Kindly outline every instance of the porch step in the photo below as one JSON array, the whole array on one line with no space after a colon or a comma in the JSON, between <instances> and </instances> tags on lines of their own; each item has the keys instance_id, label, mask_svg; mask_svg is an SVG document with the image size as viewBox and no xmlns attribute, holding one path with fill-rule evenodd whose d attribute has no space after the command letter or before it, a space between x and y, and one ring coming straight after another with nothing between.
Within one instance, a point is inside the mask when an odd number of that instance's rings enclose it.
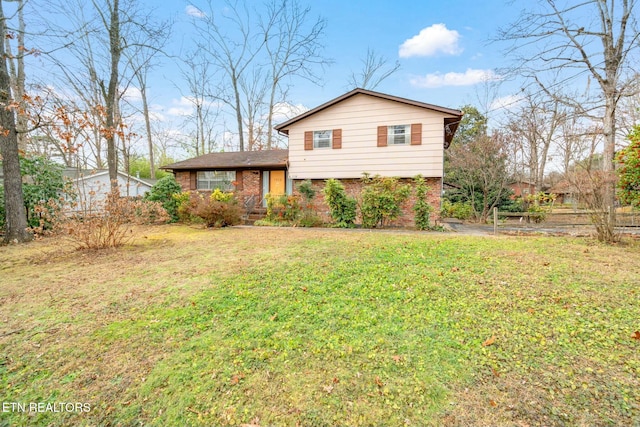
<instances>
[{"instance_id":1,"label":"porch step","mask_svg":"<svg viewBox=\"0 0 640 427\"><path fill-rule=\"evenodd\" d=\"M252 209L249 213L244 216L244 224L247 225L253 225L254 222L258 220L264 219L266 215L266 208L261 207L257 207L257 208Z\"/></svg>"}]
</instances>

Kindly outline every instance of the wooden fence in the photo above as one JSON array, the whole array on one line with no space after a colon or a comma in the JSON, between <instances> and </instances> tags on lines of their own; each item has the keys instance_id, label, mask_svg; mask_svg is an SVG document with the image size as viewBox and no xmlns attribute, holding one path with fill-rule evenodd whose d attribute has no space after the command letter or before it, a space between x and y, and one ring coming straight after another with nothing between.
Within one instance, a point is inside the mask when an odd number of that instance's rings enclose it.
<instances>
[{"instance_id":1,"label":"wooden fence","mask_svg":"<svg viewBox=\"0 0 640 427\"><path fill-rule=\"evenodd\" d=\"M565 210L561 211L546 213L518 212L502 212L494 209L493 216L494 232L501 228L538 228L542 229L551 228L568 228L585 227L593 225L591 218L592 212L581 210L569 211ZM615 212L615 226L621 228L636 227L640 227L640 212Z\"/></svg>"}]
</instances>

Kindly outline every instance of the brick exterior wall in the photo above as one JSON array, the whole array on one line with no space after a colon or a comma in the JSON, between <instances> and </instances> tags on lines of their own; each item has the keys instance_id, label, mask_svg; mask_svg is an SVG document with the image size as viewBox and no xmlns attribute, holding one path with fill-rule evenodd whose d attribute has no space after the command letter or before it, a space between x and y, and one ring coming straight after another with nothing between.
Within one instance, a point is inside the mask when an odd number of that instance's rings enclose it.
<instances>
[{"instance_id":1,"label":"brick exterior wall","mask_svg":"<svg viewBox=\"0 0 640 427\"><path fill-rule=\"evenodd\" d=\"M191 189L190 186L190 171L176 171L174 174L176 180L181 187L183 191L188 191Z\"/></svg>"},{"instance_id":2,"label":"brick exterior wall","mask_svg":"<svg viewBox=\"0 0 640 427\"><path fill-rule=\"evenodd\" d=\"M245 170L237 172L236 178L237 182L236 189L236 195L243 206L249 197L254 196L255 206L259 206L262 194L262 175L260 170ZM426 178L427 185L431 188L426 198L434 209L430 217L431 223L435 225L440 219L440 211L442 180L438 178ZM312 180L312 185L316 193L314 200L314 209L326 223L331 222L328 205L326 205L322 191L325 185L325 180ZM396 227L415 227L413 207L415 203L415 195L414 191L402 207L403 214L389 226ZM360 179L341 179L347 194L358 199L363 185ZM175 171L175 178L184 191L192 190L192 182L191 171ZM293 194L300 195L297 186L303 180L293 180ZM401 179L401 183L407 183L414 187L413 179ZM355 222L361 223L359 216Z\"/></svg>"},{"instance_id":3,"label":"brick exterior wall","mask_svg":"<svg viewBox=\"0 0 640 427\"><path fill-rule=\"evenodd\" d=\"M242 173L242 183L241 190L238 191L237 195L240 203L244 204L249 197L254 196L254 200L255 206L259 206L258 205L261 199L261 192L262 188L261 177L261 170L243 170Z\"/></svg>"},{"instance_id":4,"label":"brick exterior wall","mask_svg":"<svg viewBox=\"0 0 640 427\"><path fill-rule=\"evenodd\" d=\"M236 172L236 194L239 202L244 205L245 202L249 197L254 196L256 205L260 202L262 189L261 174L261 170L245 170ZM181 187L183 191L195 190L195 177L191 176L197 172L193 171L176 171L175 176L176 180ZM208 193L211 191L200 191L204 193Z\"/></svg>"},{"instance_id":5,"label":"brick exterior wall","mask_svg":"<svg viewBox=\"0 0 640 427\"><path fill-rule=\"evenodd\" d=\"M440 178L426 178L426 182L430 189L427 196L427 200L434 209L430 216L430 220L433 225L440 220L440 212L442 181ZM313 189L317 192L314 201L314 209L321 217L324 222L331 222L329 208L325 202L322 190L325 185L325 180L311 180ZM411 195L402 207L402 215L391 224L392 227L415 227L414 214L413 209L415 202L415 195L413 191ZM344 185L346 193L358 200L362 189L363 185L360 179L341 179L340 181ZM300 194L296 187L303 180L294 180L294 194ZM414 187L413 179L401 179L401 182L409 184ZM358 217L356 221L359 224L362 220Z\"/></svg>"}]
</instances>

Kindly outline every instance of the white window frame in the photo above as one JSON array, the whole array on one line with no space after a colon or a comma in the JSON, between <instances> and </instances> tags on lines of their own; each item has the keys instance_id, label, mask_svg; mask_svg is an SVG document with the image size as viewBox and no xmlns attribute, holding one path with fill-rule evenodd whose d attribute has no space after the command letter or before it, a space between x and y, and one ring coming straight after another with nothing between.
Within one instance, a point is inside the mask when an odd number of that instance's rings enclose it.
<instances>
[{"instance_id":1,"label":"white window frame","mask_svg":"<svg viewBox=\"0 0 640 427\"><path fill-rule=\"evenodd\" d=\"M387 127L388 131L387 138L387 145L409 145L411 140L411 125L392 125Z\"/></svg>"},{"instance_id":2,"label":"white window frame","mask_svg":"<svg viewBox=\"0 0 640 427\"><path fill-rule=\"evenodd\" d=\"M313 131L313 148L317 149L332 148L333 131L331 130L322 130L318 131Z\"/></svg>"},{"instance_id":3,"label":"white window frame","mask_svg":"<svg viewBox=\"0 0 640 427\"><path fill-rule=\"evenodd\" d=\"M196 188L199 190L214 190L217 188L223 191L232 191L236 188L233 184L236 180L236 170L228 171L225 170L221 171L197 171L197 181Z\"/></svg>"}]
</instances>

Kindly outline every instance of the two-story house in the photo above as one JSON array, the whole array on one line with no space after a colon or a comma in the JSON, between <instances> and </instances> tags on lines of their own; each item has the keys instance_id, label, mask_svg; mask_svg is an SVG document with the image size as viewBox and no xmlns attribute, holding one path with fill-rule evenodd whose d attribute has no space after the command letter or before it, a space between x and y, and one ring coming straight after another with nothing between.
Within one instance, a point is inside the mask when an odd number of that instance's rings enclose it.
<instances>
[{"instance_id":1,"label":"two-story house","mask_svg":"<svg viewBox=\"0 0 640 427\"><path fill-rule=\"evenodd\" d=\"M296 192L296 182L310 180L319 191L327 178L338 178L352 195L360 194L362 174L398 177L407 181L419 174L426 178L431 189L428 199L438 213L443 182L443 156L451 141L462 116L461 111L362 89L356 89L274 127L279 133L288 137L290 149L251 152L213 153L165 166L174 173L184 190L210 190L217 188L236 191L246 206L263 203L265 194L291 194ZM404 215L398 220L397 225L413 225L412 203L410 199L404 209ZM324 216L329 209L324 203L322 193L317 191L316 210Z\"/></svg>"}]
</instances>

